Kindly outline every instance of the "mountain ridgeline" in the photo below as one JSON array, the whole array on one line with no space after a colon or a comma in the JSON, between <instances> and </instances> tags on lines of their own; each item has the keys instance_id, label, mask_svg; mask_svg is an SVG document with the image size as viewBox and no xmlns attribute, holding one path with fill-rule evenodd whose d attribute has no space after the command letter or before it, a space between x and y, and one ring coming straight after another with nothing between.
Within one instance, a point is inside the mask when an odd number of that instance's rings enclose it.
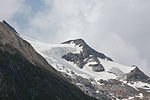
<instances>
[{"instance_id":1,"label":"mountain ridgeline","mask_svg":"<svg viewBox=\"0 0 150 100\"><path fill-rule=\"evenodd\" d=\"M6 21L2 21L4 22L0 22L0 100L95 100L94 98L90 97L85 94L77 87L71 83L69 82L46 61L41 55L37 53L33 47L26 41L22 39L19 35L14 29L14 28L9 25Z\"/></svg>"}]
</instances>

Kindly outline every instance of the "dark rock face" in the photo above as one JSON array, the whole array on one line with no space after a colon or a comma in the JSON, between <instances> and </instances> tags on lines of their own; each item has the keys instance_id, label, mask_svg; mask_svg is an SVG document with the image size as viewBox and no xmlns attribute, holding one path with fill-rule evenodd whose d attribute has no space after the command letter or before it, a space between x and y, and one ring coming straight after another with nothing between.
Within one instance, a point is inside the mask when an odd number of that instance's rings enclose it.
<instances>
[{"instance_id":1,"label":"dark rock face","mask_svg":"<svg viewBox=\"0 0 150 100\"><path fill-rule=\"evenodd\" d=\"M120 99L127 98L130 96L132 96L130 97L140 94L138 93L140 92L135 89L125 84L124 83L114 79L111 79L107 81L103 80L98 81L102 84L103 84L102 87L103 90L108 91L109 95L110 94L116 95L114 96Z\"/></svg>"},{"instance_id":2,"label":"dark rock face","mask_svg":"<svg viewBox=\"0 0 150 100\"><path fill-rule=\"evenodd\" d=\"M112 59L108 57L103 54L96 51L87 45L84 41L85 40L79 39L75 39L77 40L71 40L64 42L63 43L63 44L67 44L74 43L74 44L80 46L78 47L82 47L83 51L78 54L79 53L72 54L74 53L69 53L61 57L67 60L68 61L75 62L73 63L77 64L78 67L83 68L83 66L89 62L91 62L91 59L94 63L95 62L98 64L89 65L91 66L93 71L97 71L98 72L103 71L105 70L103 66L101 65L99 60L98 59L98 58L105 59L110 60L108 61L113 61Z\"/></svg>"},{"instance_id":3,"label":"dark rock face","mask_svg":"<svg viewBox=\"0 0 150 100\"><path fill-rule=\"evenodd\" d=\"M49 65L43 57L37 53L31 45L27 42L21 38L20 37L17 33L16 35L16 32L12 31L12 30L9 26L11 25L7 25L5 21L5 23L1 22L0 23L0 38L1 38L0 40L0 44L5 45L9 44L10 45L18 50L20 51L18 52L21 52L29 61L33 63L33 64L38 63L41 65L46 66L44 67L48 67Z\"/></svg>"},{"instance_id":4,"label":"dark rock face","mask_svg":"<svg viewBox=\"0 0 150 100\"><path fill-rule=\"evenodd\" d=\"M97 64L93 65L88 65L91 66L92 66L92 70L96 72L100 72L105 70L102 65L103 64Z\"/></svg>"},{"instance_id":5,"label":"dark rock face","mask_svg":"<svg viewBox=\"0 0 150 100\"><path fill-rule=\"evenodd\" d=\"M106 59L110 61L113 61L111 58L106 56L102 53L100 53L96 51L87 45L83 39L78 39L74 40L70 40L62 43L63 44L69 44L73 42L74 43L76 44L74 45L79 45L80 48L82 45L83 49L83 53L82 54L83 58L85 58L89 56L90 55L94 55L92 56L98 57L104 59Z\"/></svg>"},{"instance_id":6,"label":"dark rock face","mask_svg":"<svg viewBox=\"0 0 150 100\"><path fill-rule=\"evenodd\" d=\"M150 83L150 77L149 77L142 72L137 66L136 68L126 75L127 81L140 81L148 83Z\"/></svg>"},{"instance_id":7,"label":"dark rock face","mask_svg":"<svg viewBox=\"0 0 150 100\"><path fill-rule=\"evenodd\" d=\"M99 85L93 84L90 82L95 80L90 79L92 80L86 79L84 78L76 75L72 78L68 75L64 73L61 74L68 80L72 82L78 86L82 91L90 96L91 96L99 100L114 100L116 99L112 97L108 92L101 89ZM96 92L97 91L99 92Z\"/></svg>"},{"instance_id":8,"label":"dark rock face","mask_svg":"<svg viewBox=\"0 0 150 100\"><path fill-rule=\"evenodd\" d=\"M47 63L45 59L38 54L31 46L29 43L23 40L11 30L8 26L3 23L0 23L0 100L96 100L86 95L82 92L75 86L67 81Z\"/></svg>"},{"instance_id":9,"label":"dark rock face","mask_svg":"<svg viewBox=\"0 0 150 100\"><path fill-rule=\"evenodd\" d=\"M15 33L17 33L17 31L4 20L3 19L3 23L8 27L9 27L9 29Z\"/></svg>"},{"instance_id":10,"label":"dark rock face","mask_svg":"<svg viewBox=\"0 0 150 100\"><path fill-rule=\"evenodd\" d=\"M87 63L85 63L83 58L81 58L83 57L79 55L81 54L77 54L69 53L61 57L68 61L74 62L76 64L78 64L76 65L80 68L84 68L82 67Z\"/></svg>"},{"instance_id":11,"label":"dark rock face","mask_svg":"<svg viewBox=\"0 0 150 100\"><path fill-rule=\"evenodd\" d=\"M86 79L82 77L75 75L72 79L72 77L64 73L62 73L66 78L67 79L75 84L83 91L87 94L98 99L99 100L116 100L116 98L122 99L132 97L133 95L133 97L139 94L140 92L135 89L136 88L131 87L124 83L120 81L115 79L105 80L102 79L98 81L101 84L93 84L91 83L96 81L93 79ZM134 99L132 100L137 100L135 99Z\"/></svg>"}]
</instances>

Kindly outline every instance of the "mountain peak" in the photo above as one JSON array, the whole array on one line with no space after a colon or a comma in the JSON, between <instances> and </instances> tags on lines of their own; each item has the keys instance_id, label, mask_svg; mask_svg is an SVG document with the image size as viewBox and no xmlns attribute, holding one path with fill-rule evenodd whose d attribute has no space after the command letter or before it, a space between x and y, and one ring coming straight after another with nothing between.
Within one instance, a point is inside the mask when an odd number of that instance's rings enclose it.
<instances>
[{"instance_id":1,"label":"mountain peak","mask_svg":"<svg viewBox=\"0 0 150 100\"><path fill-rule=\"evenodd\" d=\"M18 33L7 21L3 20L2 23L8 27L12 32L17 33Z\"/></svg>"},{"instance_id":2,"label":"mountain peak","mask_svg":"<svg viewBox=\"0 0 150 100\"><path fill-rule=\"evenodd\" d=\"M76 45L82 46L86 46L87 45L85 41L81 38L77 38L79 39L69 40L61 43L64 44L70 44L74 43Z\"/></svg>"},{"instance_id":3,"label":"mountain peak","mask_svg":"<svg viewBox=\"0 0 150 100\"><path fill-rule=\"evenodd\" d=\"M150 83L150 77L149 77L142 72L137 66L133 66L135 67L135 69L131 71L131 72L127 74L127 80L130 81L139 81L146 82Z\"/></svg>"},{"instance_id":4,"label":"mountain peak","mask_svg":"<svg viewBox=\"0 0 150 100\"><path fill-rule=\"evenodd\" d=\"M92 62L95 64L90 64L90 65L92 68L92 70L98 72L103 71L105 70L99 60L99 58L111 61L114 61L109 57L108 57L102 53L100 53L92 48L87 44L86 43L83 39L79 38L79 39L70 40L62 43L63 44L74 44L80 47L82 47L82 51L79 53L71 53L71 52L62 56L62 58L68 61L73 62L80 68L82 68L87 64Z\"/></svg>"}]
</instances>

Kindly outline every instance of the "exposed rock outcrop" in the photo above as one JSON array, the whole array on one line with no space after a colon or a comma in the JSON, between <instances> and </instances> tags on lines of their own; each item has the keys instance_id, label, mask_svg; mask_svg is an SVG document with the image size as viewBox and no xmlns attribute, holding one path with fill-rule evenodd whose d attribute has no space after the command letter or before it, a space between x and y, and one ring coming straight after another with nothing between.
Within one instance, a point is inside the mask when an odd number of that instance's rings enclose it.
<instances>
[{"instance_id":1,"label":"exposed rock outcrop","mask_svg":"<svg viewBox=\"0 0 150 100\"><path fill-rule=\"evenodd\" d=\"M142 72L137 66L136 68L126 75L126 80L129 81L140 81L148 83L150 83L150 77L149 77Z\"/></svg>"},{"instance_id":2,"label":"exposed rock outcrop","mask_svg":"<svg viewBox=\"0 0 150 100\"><path fill-rule=\"evenodd\" d=\"M90 62L91 62L92 59L92 62L96 62L96 64L92 64L90 65L92 68L92 70L98 72L106 70L104 68L98 59L99 58L106 59L110 61L114 61L109 57L108 57L103 54L96 51L87 45L84 40L80 39L75 39L77 40L71 40L61 43L64 44L69 44L73 43L78 46L81 47L82 47L82 52L78 53L69 53L61 57L67 60L68 61L75 62L73 63L77 64L78 67L83 68L83 66L84 66Z\"/></svg>"}]
</instances>

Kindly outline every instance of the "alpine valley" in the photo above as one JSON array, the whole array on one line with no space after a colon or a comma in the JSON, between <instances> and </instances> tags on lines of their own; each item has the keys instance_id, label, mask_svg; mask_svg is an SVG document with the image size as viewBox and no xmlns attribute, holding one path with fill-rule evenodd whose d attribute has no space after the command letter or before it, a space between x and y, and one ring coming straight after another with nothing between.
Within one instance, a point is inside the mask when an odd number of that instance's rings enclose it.
<instances>
[{"instance_id":1,"label":"alpine valley","mask_svg":"<svg viewBox=\"0 0 150 100\"><path fill-rule=\"evenodd\" d=\"M61 43L62 44L47 44L21 35L16 32L14 28L9 25L6 21L0 22L0 100L150 100L150 77L146 75L135 65L131 66L127 66L120 64L116 62L110 57L109 57L104 54L97 51L92 48L82 39L69 40Z\"/></svg>"}]
</instances>

